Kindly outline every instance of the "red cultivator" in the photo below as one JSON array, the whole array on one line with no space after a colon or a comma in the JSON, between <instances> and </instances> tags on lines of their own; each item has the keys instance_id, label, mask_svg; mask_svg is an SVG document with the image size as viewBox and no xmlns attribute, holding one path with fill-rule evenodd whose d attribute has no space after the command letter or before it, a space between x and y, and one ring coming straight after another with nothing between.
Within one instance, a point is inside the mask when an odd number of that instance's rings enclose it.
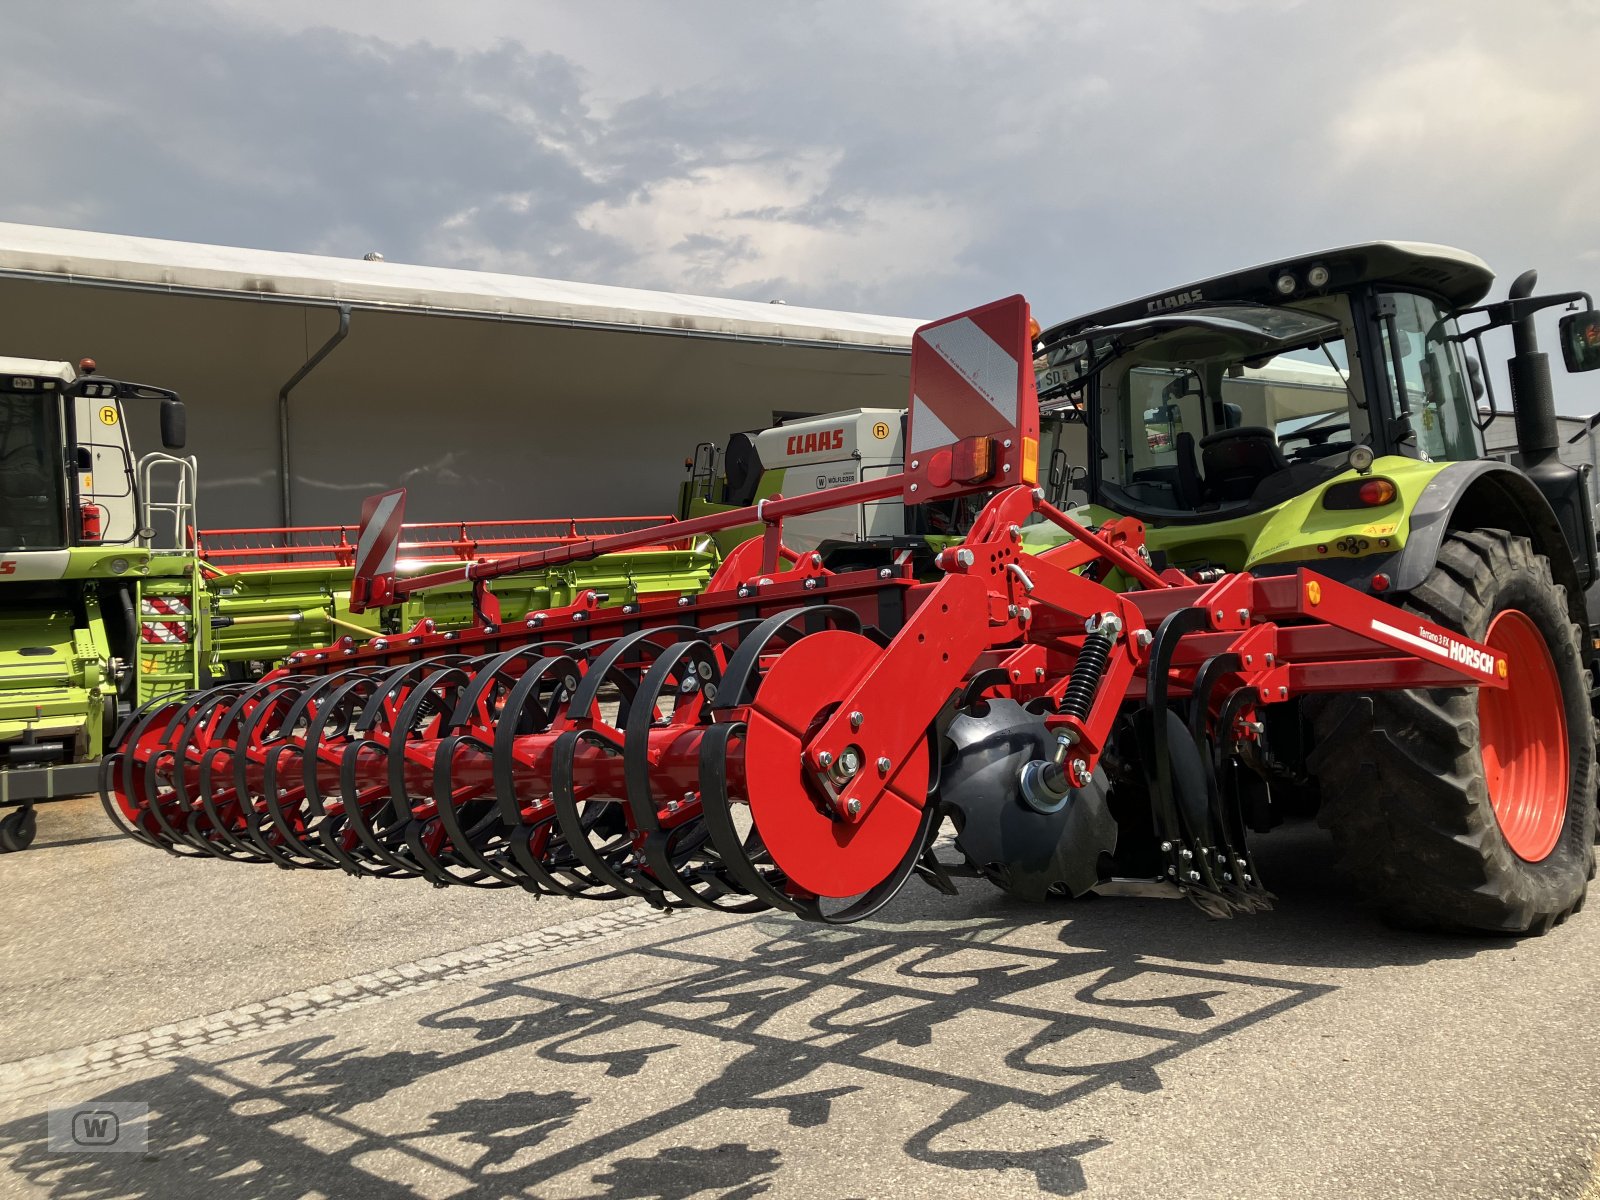
<instances>
[{"instance_id":1,"label":"red cultivator","mask_svg":"<svg viewBox=\"0 0 1600 1200\"><path fill-rule=\"evenodd\" d=\"M1218 916L1268 902L1246 845L1240 778L1268 707L1318 692L1426 687L1507 687L1508 661L1482 645L1304 569L1277 575L1228 574L1207 583L1151 566L1135 519L1085 529L1035 490L1037 415L1027 308L1020 296L926 327L916 338L905 474L678 524L673 537L762 521L768 532L728 558L706 592L609 609L583 602L502 625L483 586L478 629L440 634L423 625L399 635L300 654L267 680L151 704L127 721L102 776L107 811L133 837L177 853L597 899L629 898L742 912L771 907L819 920L852 920L877 908L915 873L948 890L950 874L981 874L1020 896L1106 891L1183 894ZM909 503L990 492L966 539L941 551L934 583L886 569L836 574L781 545L785 517L900 495ZM660 529L566 545L414 581L367 569L360 584L374 605L451 578L475 580L626 548L661 537ZM1021 526L1049 522L1071 537L1038 555L1022 549ZM948 815L964 863L938 861L933 838Z\"/></svg>"}]
</instances>

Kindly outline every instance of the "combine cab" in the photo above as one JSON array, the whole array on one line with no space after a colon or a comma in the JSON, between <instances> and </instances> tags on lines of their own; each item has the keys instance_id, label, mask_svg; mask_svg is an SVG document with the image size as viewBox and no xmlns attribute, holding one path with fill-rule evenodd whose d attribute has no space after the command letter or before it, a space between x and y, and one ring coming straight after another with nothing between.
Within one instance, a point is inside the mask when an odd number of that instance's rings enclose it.
<instances>
[{"instance_id":1,"label":"combine cab","mask_svg":"<svg viewBox=\"0 0 1600 1200\"><path fill-rule=\"evenodd\" d=\"M680 537L755 527L701 593L600 608L592 595L512 621L495 611L491 580L647 545L660 531L629 532L405 580L373 554L355 592L382 607L437 586L470 584L481 603L476 627L441 633L421 621L400 635L298 653L269 678L146 706L124 724L101 781L107 812L132 837L174 853L571 896L743 912L771 908L834 923L870 914L915 875L942 890L971 874L1027 899L1091 893L1183 896L1217 917L1270 904L1246 834L1319 797L1347 848L1366 847L1369 890L1402 917L1448 927L1539 933L1581 903L1591 860L1595 772L1580 582L1594 571L1562 542L1563 478L1476 461L1466 469L1522 501L1527 524L1507 526L1509 507L1427 492L1456 468L1426 461L1430 435L1462 418L1405 365L1412 347L1457 346L1452 318L1482 295L1490 277L1475 259L1429 248L1380 246L1235 277L1260 294L1187 315L1161 297L1136 307L1154 316L1089 320L1047 331L1041 341L1020 296L925 326L915 338L903 471L707 513L670 527ZM840 571L785 539L795 522L873 504L977 515L946 535L922 577L911 556ZM1040 482L1041 418L1033 360L1041 353L1058 373L1054 425L1081 424L1093 452L1078 482L1097 506L1065 511ZM1309 353L1333 363L1350 429L1325 429L1286 396L1262 398L1259 417L1238 393L1267 362ZM1377 297L1404 293L1439 313L1418 335ZM1540 404L1535 370L1513 360L1520 417ZM1571 345L1600 340L1600 318L1586 311L1562 323ZM1488 322L1524 322L1550 298L1484 310ZM951 820L960 861L934 857L935 833ZM1339 364L1341 339L1365 375ZM1289 460L1295 432L1314 450Z\"/></svg>"}]
</instances>

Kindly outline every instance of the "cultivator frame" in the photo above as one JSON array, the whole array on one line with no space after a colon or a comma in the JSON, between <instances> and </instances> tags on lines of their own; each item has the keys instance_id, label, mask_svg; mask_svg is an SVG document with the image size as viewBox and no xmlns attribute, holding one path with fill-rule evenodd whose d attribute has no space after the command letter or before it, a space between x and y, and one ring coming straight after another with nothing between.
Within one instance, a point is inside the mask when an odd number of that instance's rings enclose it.
<instances>
[{"instance_id":1,"label":"cultivator frame","mask_svg":"<svg viewBox=\"0 0 1600 1200\"><path fill-rule=\"evenodd\" d=\"M132 837L175 853L595 899L642 898L654 904L745 912L772 907L818 921L852 921L878 908L915 874L948 891L952 874L1022 874L987 823L1023 814L1020 837L1057 839L1022 890L1183 894L1216 916L1251 911L1270 902L1247 846L1237 772L1265 707L1319 692L1467 686L1505 688L1515 666L1494 650L1308 570L1200 581L1150 563L1139 521L1126 517L1090 530L1045 500L1036 483L1037 412L1027 305L1018 296L924 327L915 340L906 474L677 523L672 538L760 522L767 531L728 557L704 593L605 608L591 591L572 605L501 623L489 579L662 540L661 528L603 537L408 580L369 571L357 592L390 604L419 589L472 579L481 603L477 628L439 633L425 621L402 634L296 654L267 680L147 704L125 723L101 774L106 811ZM993 492L965 539L938 554L939 579L919 582L909 567L833 573L781 543L784 518L903 494L906 502ZM1136 716L1157 872L1119 879L1105 869L1118 835L1105 813L1105 756ZM941 782L981 738L956 723L1003 713L1026 728L981 807L943 794ZM1022 525L1050 521L1072 539L1040 554L1022 549ZM940 862L931 848L944 817L954 816L966 863ZM383 563L382 529L369 529L360 560Z\"/></svg>"}]
</instances>

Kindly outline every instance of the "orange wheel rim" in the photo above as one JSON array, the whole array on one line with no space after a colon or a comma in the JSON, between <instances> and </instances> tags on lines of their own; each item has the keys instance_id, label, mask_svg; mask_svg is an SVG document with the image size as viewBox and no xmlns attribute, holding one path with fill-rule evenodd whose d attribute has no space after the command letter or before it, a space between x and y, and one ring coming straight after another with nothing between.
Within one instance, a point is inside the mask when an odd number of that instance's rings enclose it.
<instances>
[{"instance_id":1,"label":"orange wheel rim","mask_svg":"<svg viewBox=\"0 0 1600 1200\"><path fill-rule=\"evenodd\" d=\"M1536 863L1547 857L1557 844L1565 820L1569 782L1568 741L1564 699L1553 659L1542 635L1527 614L1512 608L1495 615L1483 640L1509 663L1509 688L1479 690L1480 740L1487 790L1498 825L1509 847L1523 860Z\"/></svg>"}]
</instances>

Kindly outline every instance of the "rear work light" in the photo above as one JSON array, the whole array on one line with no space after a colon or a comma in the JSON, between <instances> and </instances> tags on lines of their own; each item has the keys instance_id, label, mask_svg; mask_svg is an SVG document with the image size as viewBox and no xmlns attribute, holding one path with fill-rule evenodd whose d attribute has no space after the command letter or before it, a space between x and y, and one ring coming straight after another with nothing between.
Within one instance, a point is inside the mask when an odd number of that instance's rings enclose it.
<instances>
[{"instance_id":1,"label":"rear work light","mask_svg":"<svg viewBox=\"0 0 1600 1200\"><path fill-rule=\"evenodd\" d=\"M1387 478L1375 477L1363 480L1350 480L1332 485L1323 493L1323 507L1332 510L1345 510L1378 507L1389 504L1398 498L1397 486Z\"/></svg>"}]
</instances>

